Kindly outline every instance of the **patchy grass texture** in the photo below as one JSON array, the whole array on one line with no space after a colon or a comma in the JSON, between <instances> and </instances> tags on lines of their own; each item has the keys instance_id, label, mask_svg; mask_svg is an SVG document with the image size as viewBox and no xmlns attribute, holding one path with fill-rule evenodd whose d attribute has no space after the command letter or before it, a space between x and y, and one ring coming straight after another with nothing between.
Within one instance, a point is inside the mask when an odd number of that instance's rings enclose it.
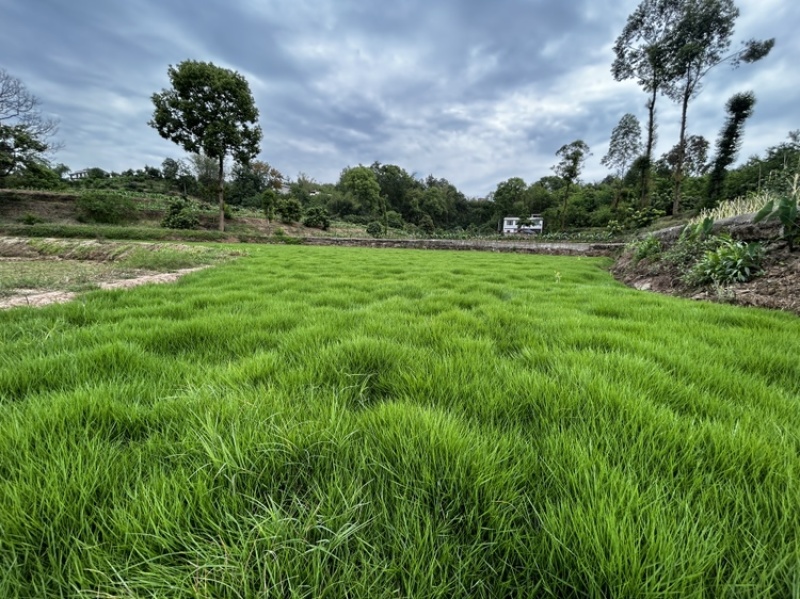
<instances>
[{"instance_id":1,"label":"patchy grass texture","mask_svg":"<svg viewBox=\"0 0 800 599\"><path fill-rule=\"evenodd\" d=\"M800 590L800 322L795 316L656 296L622 287L604 271L605 261L535 256L275 246L250 249L251 256L185 277L175 285L90 293L70 304L0 313L0 597L349 597L792 597Z\"/></svg>"}]
</instances>

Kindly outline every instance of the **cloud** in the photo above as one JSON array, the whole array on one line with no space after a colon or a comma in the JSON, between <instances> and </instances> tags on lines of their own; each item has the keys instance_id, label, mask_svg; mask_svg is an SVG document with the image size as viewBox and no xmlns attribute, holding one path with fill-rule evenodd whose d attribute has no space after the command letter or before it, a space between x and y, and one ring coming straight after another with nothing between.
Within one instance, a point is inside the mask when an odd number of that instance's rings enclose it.
<instances>
[{"instance_id":1,"label":"cloud","mask_svg":"<svg viewBox=\"0 0 800 599\"><path fill-rule=\"evenodd\" d=\"M397 164L416 174L446 177L469 196L483 196L508 177L521 176L530 182L549 174L559 146L583 138L593 149L584 178L599 179L608 173L599 163L619 117L631 111L644 120L644 94L632 82L616 83L610 75L613 42L637 2L629 0L609 6L586 0L558 4L541 0L455 0L367 3L354 0L208 0L201 4L187 0L129 0L125 3L0 0L6 33L0 40L3 67L22 79L43 101L43 109L61 118L61 137L67 146L57 158L75 168L98 166L117 171L159 163L167 156L182 156L181 149L160 138L147 124L152 112L150 96L168 85L167 66L188 59L209 61L241 72L251 84L265 134L261 157L292 177L300 171L321 181L334 181L345 166L376 161ZM736 39L778 37L778 44L768 59L733 72L721 67L709 75L703 93L691 104L689 131L714 139L724 117L724 103L733 92L753 88L758 98L756 113L747 126L743 157L784 140L787 130L800 127L800 109L791 74L800 54L791 23L800 22L800 5L779 0L742 0ZM663 98L659 102L659 152L664 152L677 141L678 107Z\"/></svg>"}]
</instances>

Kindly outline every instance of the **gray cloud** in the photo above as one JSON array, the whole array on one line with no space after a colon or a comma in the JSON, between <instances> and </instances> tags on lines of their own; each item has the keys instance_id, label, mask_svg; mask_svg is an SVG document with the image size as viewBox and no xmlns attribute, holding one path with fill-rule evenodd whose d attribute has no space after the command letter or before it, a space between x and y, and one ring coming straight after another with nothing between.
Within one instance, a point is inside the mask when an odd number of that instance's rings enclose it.
<instances>
[{"instance_id":1,"label":"gray cloud","mask_svg":"<svg viewBox=\"0 0 800 599\"><path fill-rule=\"evenodd\" d=\"M43 109L62 119L61 136L67 147L56 157L76 169L93 165L116 171L161 162L165 156L181 156L181 149L160 138L147 124L151 114L150 95L168 85L167 66L188 59L204 60L237 70L247 77L259 107L265 136L261 157L291 176L302 172L321 181L334 181L344 166L375 161L398 164L413 173L447 178L469 195L484 196L507 177L520 176L531 182L549 174L558 147L580 137L593 147L585 179L600 179L608 173L600 164L612 129L626 111L644 117L644 95L632 82L618 83L611 78L612 43L638 1L628 0L609 7L591 0L557 3L534 0L454 0L375 3L352 0L208 0L200 4L186 0L130 0L123 2L40 0L33 2L0 0L3 17L0 45L1 66L22 79L43 101ZM758 96L757 112L748 124L741 159L783 140L788 130L800 127L800 110L793 75L800 53L792 25L800 21L800 5L782 0L741 0L737 39L777 36L778 43L770 58L732 72L722 67L713 72L689 113L689 131L714 139L724 119L724 103L732 93L752 88ZM659 152L665 152L677 139L678 109L664 98L659 103Z\"/></svg>"}]
</instances>

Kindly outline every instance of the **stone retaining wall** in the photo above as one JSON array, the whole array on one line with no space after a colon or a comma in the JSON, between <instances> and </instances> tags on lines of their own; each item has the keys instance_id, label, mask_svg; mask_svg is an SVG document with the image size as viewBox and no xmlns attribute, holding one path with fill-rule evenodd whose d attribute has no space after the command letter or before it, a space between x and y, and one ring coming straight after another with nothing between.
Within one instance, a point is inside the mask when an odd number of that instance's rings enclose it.
<instances>
[{"instance_id":1,"label":"stone retaining wall","mask_svg":"<svg viewBox=\"0 0 800 599\"><path fill-rule=\"evenodd\" d=\"M366 239L312 238L304 238L304 244L309 245L384 248L468 251L480 251L537 254L594 256L609 256L622 248L624 244L614 243L549 243L539 242L460 240L412 240Z\"/></svg>"},{"instance_id":2,"label":"stone retaining wall","mask_svg":"<svg viewBox=\"0 0 800 599\"><path fill-rule=\"evenodd\" d=\"M722 219L715 221L712 231L716 233L727 232L735 239L743 241L762 241L776 238L782 236L782 225L777 221L773 220L754 223L755 212ZM661 240L671 243L677 240L684 229L684 225L664 229L650 233Z\"/></svg>"}]
</instances>

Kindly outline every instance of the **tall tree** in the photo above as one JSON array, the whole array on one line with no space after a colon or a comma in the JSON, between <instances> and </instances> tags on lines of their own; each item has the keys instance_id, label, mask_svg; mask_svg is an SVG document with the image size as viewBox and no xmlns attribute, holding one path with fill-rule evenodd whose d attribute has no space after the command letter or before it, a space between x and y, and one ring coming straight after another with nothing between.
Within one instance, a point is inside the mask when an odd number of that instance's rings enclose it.
<instances>
[{"instance_id":1,"label":"tall tree","mask_svg":"<svg viewBox=\"0 0 800 599\"><path fill-rule=\"evenodd\" d=\"M742 142L745 121L753 114L756 99L754 93L752 92L737 93L728 100L726 107L728 116L716 142L716 154L710 177L707 198L705 207L712 208L718 203L722 193L722 189L728 167L735 161Z\"/></svg>"},{"instance_id":2,"label":"tall tree","mask_svg":"<svg viewBox=\"0 0 800 599\"><path fill-rule=\"evenodd\" d=\"M238 73L209 63L187 60L174 67L170 65L168 74L173 88L151 95L155 107L153 118L149 123L163 137L181 145L187 152L200 153L217 161L217 184L219 207L219 230L224 232L224 160L229 154L238 164L248 164L260 151L262 132L257 123L258 110L246 79Z\"/></svg>"},{"instance_id":3,"label":"tall tree","mask_svg":"<svg viewBox=\"0 0 800 599\"><path fill-rule=\"evenodd\" d=\"M374 171L369 167L361 165L355 167L349 167L343 170L340 175L339 184L340 189L351 196L362 212L369 214L376 214L381 208L381 189Z\"/></svg>"},{"instance_id":4,"label":"tall tree","mask_svg":"<svg viewBox=\"0 0 800 599\"><path fill-rule=\"evenodd\" d=\"M561 215L561 231L565 226L568 200L571 187L576 183L587 158L591 155L589 150L589 146L582 140L576 140L563 146L555 154L561 158L559 163L552 167L555 174L565 182Z\"/></svg>"},{"instance_id":5,"label":"tall tree","mask_svg":"<svg viewBox=\"0 0 800 599\"><path fill-rule=\"evenodd\" d=\"M656 103L658 95L670 81L671 73L668 67L669 39L681 0L642 0L634 12L630 15L622 32L614 43L615 60L612 64L612 74L616 81L635 79L648 95L646 106L648 114L644 155L638 164L641 174L641 202L644 206L649 203L651 190L651 176L657 126L656 121Z\"/></svg>"},{"instance_id":6,"label":"tall tree","mask_svg":"<svg viewBox=\"0 0 800 599\"><path fill-rule=\"evenodd\" d=\"M511 216L531 216L520 213L526 205L527 185L523 178L514 177L498 184L493 196L493 202L496 207L494 215L495 220Z\"/></svg>"},{"instance_id":7,"label":"tall tree","mask_svg":"<svg viewBox=\"0 0 800 599\"><path fill-rule=\"evenodd\" d=\"M613 208L617 207L623 178L628 166L642 153L641 125L635 115L628 113L622 117L612 133L607 154L601 159L601 164L610 168L616 169L619 182L615 194Z\"/></svg>"},{"instance_id":8,"label":"tall tree","mask_svg":"<svg viewBox=\"0 0 800 599\"><path fill-rule=\"evenodd\" d=\"M775 38L763 41L751 40L744 42L739 50L729 53L735 22L740 13L732 0L682 0L679 16L670 35L669 50L671 81L666 90L667 95L681 106L681 116L677 163L674 175L673 214L680 213L683 176L683 159L686 149L687 111L689 103L701 90L701 82L711 69L723 63L729 63L735 68L744 63L752 63L765 57L775 44Z\"/></svg>"},{"instance_id":9,"label":"tall tree","mask_svg":"<svg viewBox=\"0 0 800 599\"><path fill-rule=\"evenodd\" d=\"M4 69L0 68L0 177L4 177L21 169L48 163L45 154L61 146L52 140L58 129L58 120L47 118L41 111L39 98L32 93L19 78L13 76Z\"/></svg>"},{"instance_id":10,"label":"tall tree","mask_svg":"<svg viewBox=\"0 0 800 599\"><path fill-rule=\"evenodd\" d=\"M708 166L707 162L708 158L708 151L710 144L706 138L700 135L691 135L686 137L686 148L683 154L683 167L684 173L693 176L700 176L707 172ZM671 150L663 155L659 161L662 167L672 173L674 173L680 156L679 146L677 143Z\"/></svg>"}]
</instances>

